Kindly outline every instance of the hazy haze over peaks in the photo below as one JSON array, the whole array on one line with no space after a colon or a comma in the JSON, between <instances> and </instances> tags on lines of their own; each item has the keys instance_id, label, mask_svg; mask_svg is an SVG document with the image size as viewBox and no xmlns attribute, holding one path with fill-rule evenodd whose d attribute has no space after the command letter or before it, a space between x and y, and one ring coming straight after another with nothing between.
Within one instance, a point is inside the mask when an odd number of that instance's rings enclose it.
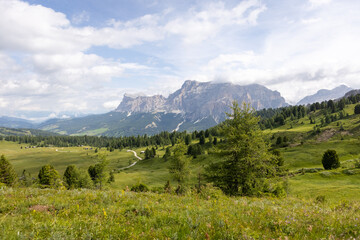
<instances>
[{"instance_id":1,"label":"hazy haze over peaks","mask_svg":"<svg viewBox=\"0 0 360 240\"><path fill-rule=\"evenodd\" d=\"M219 1L167 1L163 0L148 2L141 1L109 0L100 1L62 0L43 1L39 0L0 0L0 85L0 111L3 115L20 116L21 112L29 113L50 112L102 113L114 109L125 92L143 92L147 95L161 94L165 96L179 88L185 79L196 79L202 82L213 81L230 82L242 85L259 84L280 92L287 102L294 104L304 97L320 89L331 88L344 84L353 88L360 88L360 63L357 58L360 54L360 16L357 11L360 7L360 2L356 0L337 1L333 0L296 0L292 1L252 0L237 1L233 0Z\"/></svg>"}]
</instances>

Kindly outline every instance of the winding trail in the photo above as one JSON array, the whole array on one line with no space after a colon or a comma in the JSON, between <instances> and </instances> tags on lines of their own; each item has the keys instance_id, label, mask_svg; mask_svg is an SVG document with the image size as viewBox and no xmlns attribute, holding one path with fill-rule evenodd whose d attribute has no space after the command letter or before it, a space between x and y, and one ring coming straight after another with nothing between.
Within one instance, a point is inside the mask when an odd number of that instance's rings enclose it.
<instances>
[{"instance_id":1,"label":"winding trail","mask_svg":"<svg viewBox=\"0 0 360 240\"><path fill-rule=\"evenodd\" d=\"M138 161L135 162L128 166L121 168L117 169L119 170L122 170L127 169L134 166ZM135 151L131 150L127 150L127 152L132 152L134 155L139 161L141 160L143 159L139 157Z\"/></svg>"}]
</instances>

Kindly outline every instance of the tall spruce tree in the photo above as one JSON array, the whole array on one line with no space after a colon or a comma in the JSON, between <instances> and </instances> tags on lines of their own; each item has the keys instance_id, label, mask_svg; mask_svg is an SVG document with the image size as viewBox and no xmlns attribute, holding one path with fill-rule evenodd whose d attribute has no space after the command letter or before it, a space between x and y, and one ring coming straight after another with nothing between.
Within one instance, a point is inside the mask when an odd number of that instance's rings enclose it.
<instances>
[{"instance_id":1,"label":"tall spruce tree","mask_svg":"<svg viewBox=\"0 0 360 240\"><path fill-rule=\"evenodd\" d=\"M13 186L17 181L17 175L12 166L9 162L4 155L1 155L0 160L0 182L5 184L8 186Z\"/></svg>"},{"instance_id":2,"label":"tall spruce tree","mask_svg":"<svg viewBox=\"0 0 360 240\"><path fill-rule=\"evenodd\" d=\"M226 159L221 162L212 164L207 167L205 177L216 186L220 187L227 195L259 195L264 189L265 179L275 175L277 164L277 157L273 155L269 152L269 145L265 142L263 134L258 125L259 117L255 117L255 111L249 105L244 103L241 108L237 102L233 102L231 109L233 113L226 115L230 118L225 121L222 130L225 141L219 146L222 154Z\"/></svg>"}]
</instances>

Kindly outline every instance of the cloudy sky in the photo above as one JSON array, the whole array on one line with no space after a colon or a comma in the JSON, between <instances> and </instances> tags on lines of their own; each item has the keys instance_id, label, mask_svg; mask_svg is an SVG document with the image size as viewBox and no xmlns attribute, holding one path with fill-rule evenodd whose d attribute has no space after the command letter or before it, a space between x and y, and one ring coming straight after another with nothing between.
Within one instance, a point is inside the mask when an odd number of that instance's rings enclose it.
<instances>
[{"instance_id":1,"label":"cloudy sky","mask_svg":"<svg viewBox=\"0 0 360 240\"><path fill-rule=\"evenodd\" d=\"M323 88L330 89L343 83L355 89L360 87L360 0L251 0L237 1L183 0L179 1L155 0L26 0L0 0L0 115L30 117L49 117L60 116L65 113L100 113L112 110L119 104L124 93L162 94L166 95L180 87L186 79L202 81L227 81L243 85L254 83L262 84L273 90L278 90L289 103L295 103L303 97Z\"/></svg>"}]
</instances>

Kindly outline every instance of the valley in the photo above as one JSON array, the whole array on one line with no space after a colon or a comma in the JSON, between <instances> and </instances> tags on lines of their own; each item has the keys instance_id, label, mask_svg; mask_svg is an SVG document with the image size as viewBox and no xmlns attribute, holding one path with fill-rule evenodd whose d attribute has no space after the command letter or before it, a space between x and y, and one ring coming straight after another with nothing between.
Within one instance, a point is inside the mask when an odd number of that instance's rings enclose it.
<instances>
[{"instance_id":1,"label":"valley","mask_svg":"<svg viewBox=\"0 0 360 240\"><path fill-rule=\"evenodd\" d=\"M326 101L305 106L291 106L274 109L264 109L250 114L256 123L256 130L277 162L275 175L267 179L259 192L254 194L226 195L224 190L208 180L210 166L223 163L230 157L222 151L229 143L224 129L233 119L227 120L204 130L160 132L149 135L141 135L141 128L135 128L140 132L138 136L109 137L105 136L66 136L40 130L1 128L0 154L6 156L19 178L17 186L7 187L2 183L0 197L1 201L0 210L4 217L11 213L12 218L3 218L3 236L14 236L10 226L14 226L21 231L20 236L47 238L51 235L62 238L119 237L140 239L157 237L165 238L190 236L194 238L218 238L225 236L232 238L288 237L297 239L310 238L359 238L360 154L360 115L355 111L360 101L360 95L355 95L336 101ZM39 184L40 173L45 165L52 165L60 177L52 185ZM72 165L78 173L88 178L82 187L70 187L65 177ZM328 170L324 169L322 161L324 153L329 149L335 150L341 167ZM132 114L112 112L108 116L116 120L116 115L137 118L139 122L146 121L147 117L165 118L166 113L144 113ZM177 157L187 169L186 176L180 181L175 179L172 170ZM22 218L33 219L21 227L15 222ZM98 178L91 175L95 169L102 169ZM103 122L101 117L94 115L98 125ZM73 231L63 230L69 224L73 226ZM136 121L127 120L129 125L136 126ZM86 119L76 119L81 124L87 123ZM77 125L73 122L67 126L77 129ZM185 123L170 127L179 129ZM52 222L49 216L53 216L56 222Z\"/></svg>"}]
</instances>

